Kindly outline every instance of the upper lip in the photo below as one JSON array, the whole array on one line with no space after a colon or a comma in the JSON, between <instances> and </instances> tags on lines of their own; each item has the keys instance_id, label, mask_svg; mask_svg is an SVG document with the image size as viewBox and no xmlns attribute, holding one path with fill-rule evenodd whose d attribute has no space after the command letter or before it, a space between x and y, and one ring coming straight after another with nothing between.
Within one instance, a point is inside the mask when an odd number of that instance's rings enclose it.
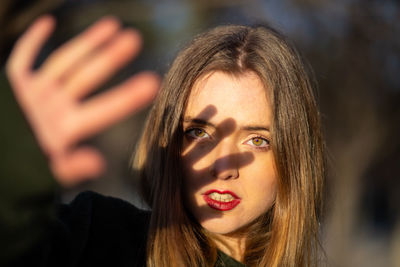
<instances>
[{"instance_id":1,"label":"upper lip","mask_svg":"<svg viewBox=\"0 0 400 267\"><path fill-rule=\"evenodd\" d=\"M212 189L207 191L203 194L206 195L208 195L212 193L216 192L220 194L228 194L232 195L235 199L240 199L235 193L229 190L222 190Z\"/></svg>"}]
</instances>

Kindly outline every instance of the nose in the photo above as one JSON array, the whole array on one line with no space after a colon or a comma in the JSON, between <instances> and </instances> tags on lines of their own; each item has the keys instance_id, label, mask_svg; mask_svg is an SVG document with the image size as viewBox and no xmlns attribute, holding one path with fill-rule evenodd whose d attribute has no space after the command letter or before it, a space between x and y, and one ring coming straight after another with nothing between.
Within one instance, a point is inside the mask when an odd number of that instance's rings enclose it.
<instances>
[{"instance_id":1,"label":"nose","mask_svg":"<svg viewBox=\"0 0 400 267\"><path fill-rule=\"evenodd\" d=\"M239 169L237 149L236 149L235 145L229 142L221 142L215 149L215 159L213 163L210 167L210 171L211 175L215 178L224 180L231 179L237 179L239 176Z\"/></svg>"}]
</instances>

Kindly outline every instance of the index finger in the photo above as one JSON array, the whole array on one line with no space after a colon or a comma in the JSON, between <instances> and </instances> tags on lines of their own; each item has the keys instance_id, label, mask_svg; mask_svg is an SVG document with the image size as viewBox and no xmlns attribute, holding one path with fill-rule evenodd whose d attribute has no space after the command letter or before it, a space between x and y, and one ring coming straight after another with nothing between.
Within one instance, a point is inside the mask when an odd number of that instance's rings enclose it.
<instances>
[{"instance_id":1,"label":"index finger","mask_svg":"<svg viewBox=\"0 0 400 267\"><path fill-rule=\"evenodd\" d=\"M134 76L126 81L122 84L115 87L110 90L90 99L79 106L77 113L67 125L67 129L71 134L72 143L88 137L104 129L120 120L135 111L143 107L151 101L156 95L159 85L159 79L155 74L148 72L143 72Z\"/></svg>"},{"instance_id":2,"label":"index finger","mask_svg":"<svg viewBox=\"0 0 400 267\"><path fill-rule=\"evenodd\" d=\"M101 46L110 41L110 39L116 35L120 28L120 24L118 20L111 16L106 16L99 20L86 30L68 42L51 54L42 67L40 72L44 75L52 79L56 79L60 78L69 71L76 69L82 61L87 61L86 57L92 53ZM138 34L133 45L140 46L140 38Z\"/></svg>"},{"instance_id":3,"label":"index finger","mask_svg":"<svg viewBox=\"0 0 400 267\"><path fill-rule=\"evenodd\" d=\"M53 31L55 25L55 21L53 17L49 15L44 15L36 20L21 37L17 41L11 54L10 55L6 68L8 74L11 79L22 76L30 74L32 67L37 56L40 50L45 42Z\"/></svg>"}]
</instances>

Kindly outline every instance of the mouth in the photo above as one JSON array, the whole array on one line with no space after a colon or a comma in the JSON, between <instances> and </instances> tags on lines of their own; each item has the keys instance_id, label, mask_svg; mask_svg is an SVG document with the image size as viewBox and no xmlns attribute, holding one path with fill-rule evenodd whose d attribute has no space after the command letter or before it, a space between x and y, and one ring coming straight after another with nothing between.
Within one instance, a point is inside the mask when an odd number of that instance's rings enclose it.
<instances>
[{"instance_id":1,"label":"mouth","mask_svg":"<svg viewBox=\"0 0 400 267\"><path fill-rule=\"evenodd\" d=\"M206 192L203 196L204 199L208 206L214 209L221 211L227 211L231 210L237 206L240 202L241 200L236 194L232 192L227 190L223 191L221 191L213 189Z\"/></svg>"}]
</instances>

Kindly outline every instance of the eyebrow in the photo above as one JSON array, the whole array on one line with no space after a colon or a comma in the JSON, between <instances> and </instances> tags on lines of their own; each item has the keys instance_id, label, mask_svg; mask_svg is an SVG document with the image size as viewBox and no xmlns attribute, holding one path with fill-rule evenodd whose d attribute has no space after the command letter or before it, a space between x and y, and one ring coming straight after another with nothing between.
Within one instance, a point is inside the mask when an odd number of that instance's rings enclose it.
<instances>
[{"instance_id":1,"label":"eyebrow","mask_svg":"<svg viewBox=\"0 0 400 267\"><path fill-rule=\"evenodd\" d=\"M249 126L244 126L240 127L241 130L252 131L265 131L270 132L270 131L269 127L248 125Z\"/></svg>"},{"instance_id":2,"label":"eyebrow","mask_svg":"<svg viewBox=\"0 0 400 267\"><path fill-rule=\"evenodd\" d=\"M212 123L208 121L198 118L186 117L185 119L184 117L184 122L187 123L194 123L202 125L209 126L215 128L217 127Z\"/></svg>"},{"instance_id":3,"label":"eyebrow","mask_svg":"<svg viewBox=\"0 0 400 267\"><path fill-rule=\"evenodd\" d=\"M194 123L211 127L216 128L218 127L214 124L208 121L198 118L187 117L183 119L185 123ZM240 127L241 130L250 131L265 131L270 132L270 128L269 127L254 125L248 125Z\"/></svg>"}]
</instances>

